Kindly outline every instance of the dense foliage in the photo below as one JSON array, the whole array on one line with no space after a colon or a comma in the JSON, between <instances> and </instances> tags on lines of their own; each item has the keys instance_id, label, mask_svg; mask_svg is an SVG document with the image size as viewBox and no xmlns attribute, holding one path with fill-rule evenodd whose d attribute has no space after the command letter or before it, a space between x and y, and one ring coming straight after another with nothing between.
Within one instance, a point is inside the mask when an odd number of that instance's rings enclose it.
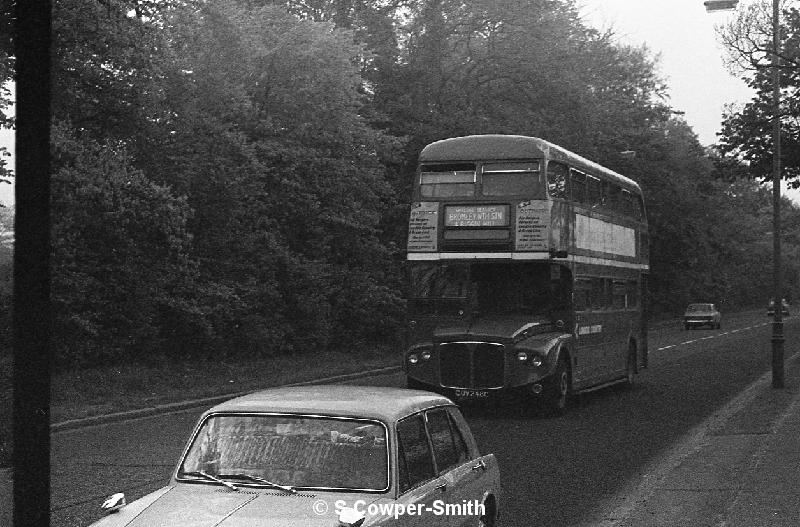
<instances>
[{"instance_id":1,"label":"dense foliage","mask_svg":"<svg viewBox=\"0 0 800 527\"><path fill-rule=\"evenodd\" d=\"M162 0L54 0L53 95L53 291L59 364L81 364L161 357L268 355L397 340L403 312L403 253L407 207L415 158L423 144L445 137L478 133L511 133L544 137L632 177L644 185L651 224L652 290L655 310L674 312L691 300L717 301L728 307L765 303L769 196L754 183L734 177L743 166L708 154L687 125L673 115L654 59L646 49L627 46L583 24L573 0L284 0ZM797 289L796 257L787 264L787 279ZM0 72L7 79L14 63L6 52ZM786 252L798 256L800 240L792 239ZM619 155L625 149L638 152L633 161ZM787 221L797 221L797 210L787 209Z\"/></svg>"}]
</instances>

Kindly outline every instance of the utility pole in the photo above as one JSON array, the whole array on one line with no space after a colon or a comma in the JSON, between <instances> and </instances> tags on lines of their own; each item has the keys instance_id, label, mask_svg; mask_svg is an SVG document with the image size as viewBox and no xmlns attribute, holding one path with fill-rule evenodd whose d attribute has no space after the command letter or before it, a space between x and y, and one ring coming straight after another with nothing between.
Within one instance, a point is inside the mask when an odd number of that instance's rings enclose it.
<instances>
[{"instance_id":1,"label":"utility pole","mask_svg":"<svg viewBox=\"0 0 800 527\"><path fill-rule=\"evenodd\" d=\"M779 0L772 0L772 51L770 64L772 72L772 108L773 112L772 123L773 161L772 165L773 201L773 296L774 314L771 343L772 347L772 388L784 388L784 339L782 310L784 297L783 288L781 249L780 189L781 177L781 146L780 83L780 33ZM739 0L709 0L704 2L707 12L735 9Z\"/></svg>"}]
</instances>

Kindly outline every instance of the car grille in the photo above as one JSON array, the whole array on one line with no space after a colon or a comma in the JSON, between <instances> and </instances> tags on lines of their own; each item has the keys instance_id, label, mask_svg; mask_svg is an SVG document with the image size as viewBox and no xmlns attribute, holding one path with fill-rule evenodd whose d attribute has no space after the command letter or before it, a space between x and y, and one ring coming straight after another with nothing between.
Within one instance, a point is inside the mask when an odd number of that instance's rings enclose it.
<instances>
[{"instance_id":1,"label":"car grille","mask_svg":"<svg viewBox=\"0 0 800 527\"><path fill-rule=\"evenodd\" d=\"M466 388L477 389L502 387L504 382L504 345L495 343L469 342L457 342L455 343L444 343L439 346L440 378L442 386L456 388Z\"/></svg>"}]
</instances>

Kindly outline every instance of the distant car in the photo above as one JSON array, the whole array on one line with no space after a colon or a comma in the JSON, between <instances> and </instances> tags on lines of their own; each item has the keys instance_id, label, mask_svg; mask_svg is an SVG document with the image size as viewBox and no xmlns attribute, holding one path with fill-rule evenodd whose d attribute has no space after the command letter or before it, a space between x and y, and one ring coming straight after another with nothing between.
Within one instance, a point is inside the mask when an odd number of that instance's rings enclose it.
<instances>
[{"instance_id":1,"label":"distant car","mask_svg":"<svg viewBox=\"0 0 800 527\"><path fill-rule=\"evenodd\" d=\"M789 304L786 299L782 299L782 307L781 314L784 316L790 316L789 308ZM774 316L775 310L774 303L775 305L774 299L770 299L767 309L767 316Z\"/></svg>"},{"instance_id":2,"label":"distant car","mask_svg":"<svg viewBox=\"0 0 800 527\"><path fill-rule=\"evenodd\" d=\"M481 455L472 434L457 406L445 397L427 392L394 388L343 386L280 387L240 397L213 407L202 415L167 486L126 505L123 493L112 495L102 506L108 514L93 526L165 527L186 526L264 527L293 525L329 527L403 525L495 525L499 509L500 479L497 461L493 454Z\"/></svg>"},{"instance_id":3,"label":"distant car","mask_svg":"<svg viewBox=\"0 0 800 527\"><path fill-rule=\"evenodd\" d=\"M713 303L694 303L688 305L684 315L684 325L686 330L697 327L707 326L718 329L721 327L721 313Z\"/></svg>"}]
</instances>

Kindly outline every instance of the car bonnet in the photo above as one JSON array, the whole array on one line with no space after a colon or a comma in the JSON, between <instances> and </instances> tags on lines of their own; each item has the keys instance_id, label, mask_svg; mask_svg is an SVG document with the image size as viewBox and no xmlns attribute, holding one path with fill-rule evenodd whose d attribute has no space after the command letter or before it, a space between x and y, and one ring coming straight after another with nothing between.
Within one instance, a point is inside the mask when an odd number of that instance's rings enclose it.
<instances>
[{"instance_id":1,"label":"car bonnet","mask_svg":"<svg viewBox=\"0 0 800 527\"><path fill-rule=\"evenodd\" d=\"M130 522L121 524L130 527L173 527L177 525L184 527L252 527L268 525L272 527L306 526L311 527L337 525L337 501L350 506L358 500L364 500L365 506L383 496L377 494L344 492L343 493L299 490L296 494L270 489L258 489L239 486L239 492L215 485L193 484L176 485L144 509Z\"/></svg>"}]
</instances>

